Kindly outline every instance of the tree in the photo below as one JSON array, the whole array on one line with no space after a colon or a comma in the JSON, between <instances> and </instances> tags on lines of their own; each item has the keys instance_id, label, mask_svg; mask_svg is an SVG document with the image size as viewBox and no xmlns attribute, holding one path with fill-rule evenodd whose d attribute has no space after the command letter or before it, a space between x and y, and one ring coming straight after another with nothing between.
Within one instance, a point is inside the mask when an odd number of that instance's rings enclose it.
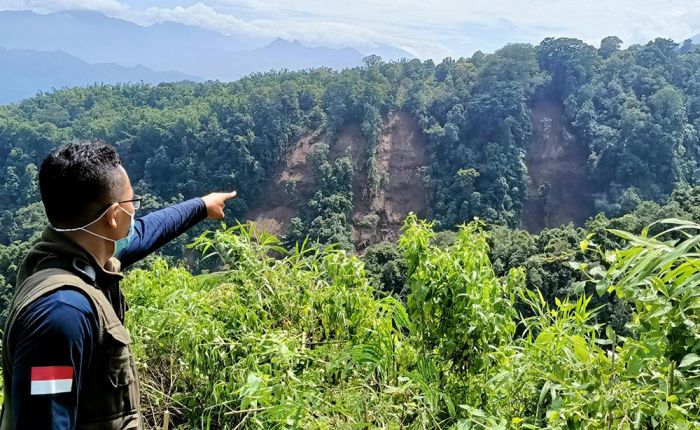
<instances>
[{"instance_id":1,"label":"tree","mask_svg":"<svg viewBox=\"0 0 700 430\"><path fill-rule=\"evenodd\" d=\"M377 66L381 64L382 63L382 59L380 56L376 55L370 55L363 58L363 62L367 68L372 68Z\"/></svg>"},{"instance_id":2,"label":"tree","mask_svg":"<svg viewBox=\"0 0 700 430\"><path fill-rule=\"evenodd\" d=\"M619 51L623 43L621 39L615 36L608 36L603 38L601 42L598 50L598 54L604 59L608 59L615 53Z\"/></svg>"},{"instance_id":3,"label":"tree","mask_svg":"<svg viewBox=\"0 0 700 430\"><path fill-rule=\"evenodd\" d=\"M685 39L679 49L679 53L682 54L688 53L693 47L693 40L691 39Z\"/></svg>"},{"instance_id":4,"label":"tree","mask_svg":"<svg viewBox=\"0 0 700 430\"><path fill-rule=\"evenodd\" d=\"M552 80L551 86L558 96L565 98L574 91L587 82L593 75L600 58L595 48L577 39L567 38L545 38L538 47L538 58L541 68L551 74Z\"/></svg>"}]
</instances>

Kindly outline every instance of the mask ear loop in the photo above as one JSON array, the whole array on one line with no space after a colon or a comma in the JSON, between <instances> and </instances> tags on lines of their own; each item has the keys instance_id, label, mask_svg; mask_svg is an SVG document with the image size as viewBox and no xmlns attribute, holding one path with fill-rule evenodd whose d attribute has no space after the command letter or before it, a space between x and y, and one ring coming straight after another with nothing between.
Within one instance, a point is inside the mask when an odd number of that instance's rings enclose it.
<instances>
[{"instance_id":1,"label":"mask ear loop","mask_svg":"<svg viewBox=\"0 0 700 430\"><path fill-rule=\"evenodd\" d=\"M120 205L119 208L126 213L131 217L133 218L135 216L136 210L132 213L129 212ZM105 214L101 215L104 216L104 215Z\"/></svg>"},{"instance_id":2,"label":"mask ear loop","mask_svg":"<svg viewBox=\"0 0 700 430\"><path fill-rule=\"evenodd\" d=\"M73 232L82 230L92 235L112 242L116 242L115 240L102 236L87 229L91 225L95 223L101 219L112 207L111 204L101 215L91 222L81 227L73 228L57 228L51 225L50 224L50 228L58 232Z\"/></svg>"}]
</instances>

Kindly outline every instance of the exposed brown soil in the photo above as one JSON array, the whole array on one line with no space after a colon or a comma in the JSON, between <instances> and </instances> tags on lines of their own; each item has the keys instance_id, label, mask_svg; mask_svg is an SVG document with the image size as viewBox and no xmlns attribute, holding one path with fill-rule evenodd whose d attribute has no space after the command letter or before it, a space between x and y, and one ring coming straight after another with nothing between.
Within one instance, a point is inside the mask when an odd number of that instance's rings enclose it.
<instances>
[{"instance_id":1,"label":"exposed brown soil","mask_svg":"<svg viewBox=\"0 0 700 430\"><path fill-rule=\"evenodd\" d=\"M255 221L257 229L279 236L286 231L289 226L291 219L297 215L299 203L308 200L312 191L313 182L310 169L309 156L315 143L323 140L323 136L318 132L303 137L294 147L281 168L264 190L257 202L246 215L246 219ZM296 181L296 190L294 195L290 195L285 188L288 181Z\"/></svg>"},{"instance_id":2,"label":"exposed brown soil","mask_svg":"<svg viewBox=\"0 0 700 430\"><path fill-rule=\"evenodd\" d=\"M414 118L406 113L397 113L389 116L376 149L376 158L379 172L384 172L384 183L377 195L368 199L364 188L356 188L353 180L354 206L351 218L353 229L353 241L359 249L384 240L395 241L405 218L411 211L422 217L427 216L428 208L427 191L419 169L429 162L424 137ZM367 173L363 170L362 175L365 187L367 183ZM357 180L358 187L362 185L361 181Z\"/></svg>"},{"instance_id":3,"label":"exposed brown soil","mask_svg":"<svg viewBox=\"0 0 700 430\"><path fill-rule=\"evenodd\" d=\"M353 212L357 211L365 213L369 211L369 205L365 193L367 186L367 143L363 135L360 127L356 123L342 128L338 134L337 139L330 146L328 155L329 161L333 162L338 158L346 156L350 156L353 166L353 177L352 181L353 199Z\"/></svg>"},{"instance_id":4,"label":"exposed brown soil","mask_svg":"<svg viewBox=\"0 0 700 430\"><path fill-rule=\"evenodd\" d=\"M428 216L428 202L426 188L419 170L429 162L424 137L414 118L407 113L396 113L389 116L375 151L375 156L379 171L383 172L384 180L377 195L370 197L368 193L367 143L358 124L352 124L341 129L335 141L330 145L328 159L332 162L343 156L350 156L354 169L352 182L353 196L353 209L351 214L352 236L353 243L360 249L383 240L395 240L408 213L413 212L422 217ZM246 218L255 221L258 229L277 235L283 234L289 226L291 219L297 215L299 204L308 200L313 192L313 181L309 157L314 144L324 141L325 137L318 132L303 138L296 144L277 174L263 191L258 202L249 212ZM286 190L286 183L291 180L296 181L296 192L292 197Z\"/></svg>"},{"instance_id":5,"label":"exposed brown soil","mask_svg":"<svg viewBox=\"0 0 700 430\"><path fill-rule=\"evenodd\" d=\"M536 102L532 108L533 132L532 141L529 147L526 161L530 178L521 223L524 228L531 232L538 232L547 227L555 227L572 222L576 225L582 225L593 212L593 203L587 177L587 150L578 144L566 128L563 118L563 107L557 102L546 98ZM544 183L549 183L551 187L546 199L541 197L538 191Z\"/></svg>"}]
</instances>

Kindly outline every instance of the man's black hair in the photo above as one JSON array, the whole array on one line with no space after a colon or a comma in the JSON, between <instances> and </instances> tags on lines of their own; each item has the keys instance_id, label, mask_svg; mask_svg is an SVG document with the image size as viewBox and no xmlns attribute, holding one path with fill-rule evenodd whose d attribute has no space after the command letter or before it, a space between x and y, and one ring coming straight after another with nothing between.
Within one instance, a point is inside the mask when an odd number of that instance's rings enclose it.
<instances>
[{"instance_id":1,"label":"man's black hair","mask_svg":"<svg viewBox=\"0 0 700 430\"><path fill-rule=\"evenodd\" d=\"M100 209L111 203L119 200L122 184L122 177L118 169L122 162L116 150L111 146L102 142L79 142L65 145L54 150L43 160L39 173L39 183L42 201L49 221L52 226L59 228L73 228L80 227L96 219Z\"/></svg>"}]
</instances>

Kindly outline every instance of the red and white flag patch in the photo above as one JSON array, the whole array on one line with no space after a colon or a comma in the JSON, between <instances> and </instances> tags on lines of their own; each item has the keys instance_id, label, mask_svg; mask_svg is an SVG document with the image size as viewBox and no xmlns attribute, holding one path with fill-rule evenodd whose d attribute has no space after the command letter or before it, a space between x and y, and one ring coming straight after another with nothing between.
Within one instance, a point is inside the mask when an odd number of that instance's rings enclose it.
<instances>
[{"instance_id":1,"label":"red and white flag patch","mask_svg":"<svg viewBox=\"0 0 700 430\"><path fill-rule=\"evenodd\" d=\"M43 367L31 367L31 395L40 395L64 393L71 392L73 379L73 367L69 366L47 366Z\"/></svg>"}]
</instances>

